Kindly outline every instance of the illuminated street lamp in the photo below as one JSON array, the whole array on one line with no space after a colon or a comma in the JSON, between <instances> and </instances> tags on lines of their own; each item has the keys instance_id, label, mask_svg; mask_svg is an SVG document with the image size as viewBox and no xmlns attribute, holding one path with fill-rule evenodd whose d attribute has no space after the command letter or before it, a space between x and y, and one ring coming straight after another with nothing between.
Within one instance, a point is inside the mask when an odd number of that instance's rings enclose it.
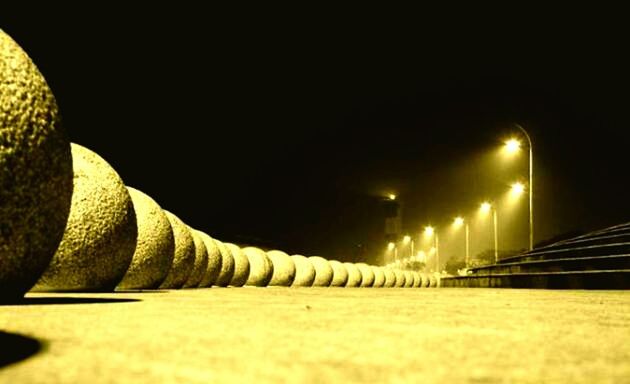
<instances>
[{"instance_id":1,"label":"illuminated street lamp","mask_svg":"<svg viewBox=\"0 0 630 384\"><path fill-rule=\"evenodd\" d=\"M526 138L528 142L529 152L529 249L532 250L533 248L534 225L533 224L533 148L531 139L529 135L525 129L519 124L514 124L523 134ZM504 149L509 154L513 154L517 152L520 148L520 142L516 139L513 138L505 142Z\"/></svg>"},{"instance_id":2,"label":"illuminated street lamp","mask_svg":"<svg viewBox=\"0 0 630 384\"><path fill-rule=\"evenodd\" d=\"M480 211L482 214L486 214L491 211L493 215L493 225L494 241L494 245L495 263L499 262L498 261L498 239L497 226L498 228L497 221L497 212L495 207L491 203L487 202L483 202L480 207Z\"/></svg>"},{"instance_id":3,"label":"illuminated street lamp","mask_svg":"<svg viewBox=\"0 0 630 384\"><path fill-rule=\"evenodd\" d=\"M519 196L523 193L525 188L523 184L519 182L516 182L511 185L510 191L513 196Z\"/></svg>"},{"instance_id":4,"label":"illuminated street lamp","mask_svg":"<svg viewBox=\"0 0 630 384\"><path fill-rule=\"evenodd\" d=\"M426 226L424 230L424 235L429 238L433 236L434 240L434 245L433 249L435 250L436 268L436 271L439 272L439 240L437 231L431 226Z\"/></svg>"},{"instance_id":5,"label":"illuminated street lamp","mask_svg":"<svg viewBox=\"0 0 630 384\"><path fill-rule=\"evenodd\" d=\"M410 257L414 255L414 242L409 235L405 235L403 239L403 245L404 245L408 246L410 251L409 254Z\"/></svg>"},{"instance_id":6,"label":"illuminated street lamp","mask_svg":"<svg viewBox=\"0 0 630 384\"><path fill-rule=\"evenodd\" d=\"M394 194L389 194L388 196L389 200L396 200L396 197L398 197Z\"/></svg>"},{"instance_id":7,"label":"illuminated street lamp","mask_svg":"<svg viewBox=\"0 0 630 384\"><path fill-rule=\"evenodd\" d=\"M461 217L456 217L454 220L453 225L456 229L462 226L463 225L465 225L465 265L467 269L469 265L469 226L467 222Z\"/></svg>"}]
</instances>

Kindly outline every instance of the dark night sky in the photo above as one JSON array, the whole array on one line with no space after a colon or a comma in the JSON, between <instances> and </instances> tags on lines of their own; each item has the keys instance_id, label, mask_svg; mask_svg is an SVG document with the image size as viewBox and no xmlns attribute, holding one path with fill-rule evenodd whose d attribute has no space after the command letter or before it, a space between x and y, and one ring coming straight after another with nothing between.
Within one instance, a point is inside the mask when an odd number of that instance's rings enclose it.
<instances>
[{"instance_id":1,"label":"dark night sky","mask_svg":"<svg viewBox=\"0 0 630 384\"><path fill-rule=\"evenodd\" d=\"M511 179L526 177L526 167L503 169L491 155L510 132L510 123L519 122L530 132L535 146L536 241L572 230L589 230L629 220L630 208L627 185L628 110L630 78L622 32L605 20L578 19L564 25L552 18L553 29L536 20L506 22L496 25L464 20L435 21L427 14L413 24L394 18L305 18L304 9L289 22L281 10L213 11L183 5L146 9L110 5L99 8L32 9L0 15L0 27L18 41L40 68L56 95L72 140L93 149L111 163L127 184L142 190L189 224L223 240L256 242L294 252L357 261L357 244L364 244L364 256L373 259L383 238L379 196L390 191L398 193L404 205L404 226L411 232L428 223L443 225L456 214L472 211L481 199L500 192Z\"/></svg>"}]
</instances>

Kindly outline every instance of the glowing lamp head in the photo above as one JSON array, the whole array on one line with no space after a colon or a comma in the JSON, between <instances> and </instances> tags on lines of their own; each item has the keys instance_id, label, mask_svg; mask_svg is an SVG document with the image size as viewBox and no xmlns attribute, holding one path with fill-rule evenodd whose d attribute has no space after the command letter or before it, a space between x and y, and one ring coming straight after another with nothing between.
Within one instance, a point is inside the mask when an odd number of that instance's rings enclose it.
<instances>
[{"instance_id":1,"label":"glowing lamp head","mask_svg":"<svg viewBox=\"0 0 630 384\"><path fill-rule=\"evenodd\" d=\"M424 235L428 237L432 236L434 233L434 228L430 226L426 226L424 230Z\"/></svg>"},{"instance_id":2,"label":"glowing lamp head","mask_svg":"<svg viewBox=\"0 0 630 384\"><path fill-rule=\"evenodd\" d=\"M510 190L512 195L517 196L521 195L524 192L525 188L523 184L519 182L515 182L517 183L512 184Z\"/></svg>"},{"instance_id":3,"label":"glowing lamp head","mask_svg":"<svg viewBox=\"0 0 630 384\"><path fill-rule=\"evenodd\" d=\"M398 197L394 194L389 194L388 196L389 200L396 200L396 197Z\"/></svg>"},{"instance_id":4,"label":"glowing lamp head","mask_svg":"<svg viewBox=\"0 0 630 384\"><path fill-rule=\"evenodd\" d=\"M480 212L484 214L490 212L492 205L488 202L483 202L480 207Z\"/></svg>"},{"instance_id":5,"label":"glowing lamp head","mask_svg":"<svg viewBox=\"0 0 630 384\"><path fill-rule=\"evenodd\" d=\"M409 244L411 240L411 237L407 235L405 237L404 235L403 242L405 244Z\"/></svg>"},{"instance_id":6,"label":"glowing lamp head","mask_svg":"<svg viewBox=\"0 0 630 384\"><path fill-rule=\"evenodd\" d=\"M521 144L519 140L513 138L508 140L504 143L504 148L507 154L514 154L520 150Z\"/></svg>"},{"instance_id":7,"label":"glowing lamp head","mask_svg":"<svg viewBox=\"0 0 630 384\"><path fill-rule=\"evenodd\" d=\"M453 222L454 227L459 228L457 227L461 227L464 223L464 219L461 217L456 217Z\"/></svg>"},{"instance_id":8,"label":"glowing lamp head","mask_svg":"<svg viewBox=\"0 0 630 384\"><path fill-rule=\"evenodd\" d=\"M390 251L394 249L395 247L395 243L391 242L388 245L388 250L390 250Z\"/></svg>"}]
</instances>

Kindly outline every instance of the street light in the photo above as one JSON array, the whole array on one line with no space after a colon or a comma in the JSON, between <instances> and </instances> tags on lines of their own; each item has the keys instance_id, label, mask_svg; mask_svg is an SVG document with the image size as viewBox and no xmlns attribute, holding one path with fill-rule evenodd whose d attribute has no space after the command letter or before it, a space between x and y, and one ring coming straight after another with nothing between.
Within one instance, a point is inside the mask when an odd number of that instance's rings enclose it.
<instances>
[{"instance_id":1,"label":"street light","mask_svg":"<svg viewBox=\"0 0 630 384\"><path fill-rule=\"evenodd\" d=\"M497 221L497 212L495 207L491 203L487 202L483 202L480 207L480 212L483 214L487 214L491 210L493 214L493 225L494 241L494 245L495 263L499 262L498 261L498 239L497 226L498 228Z\"/></svg>"},{"instance_id":2,"label":"street light","mask_svg":"<svg viewBox=\"0 0 630 384\"><path fill-rule=\"evenodd\" d=\"M424 230L425 237L429 237L433 236L434 238L435 260L436 258L436 271L439 272L439 240L437 231L431 226L426 226Z\"/></svg>"},{"instance_id":3,"label":"street light","mask_svg":"<svg viewBox=\"0 0 630 384\"><path fill-rule=\"evenodd\" d=\"M517 196L521 195L524 191L524 187L525 188L523 184L519 182L516 182L511 185L510 191L513 196Z\"/></svg>"},{"instance_id":4,"label":"street light","mask_svg":"<svg viewBox=\"0 0 630 384\"><path fill-rule=\"evenodd\" d=\"M409 255L412 256L413 256L414 252L414 242L409 235L405 235L403 239L403 245L405 245L409 246L409 251L410 249Z\"/></svg>"},{"instance_id":5,"label":"street light","mask_svg":"<svg viewBox=\"0 0 630 384\"><path fill-rule=\"evenodd\" d=\"M398 197L394 194L389 194L388 196L389 200L396 200L396 197Z\"/></svg>"},{"instance_id":6,"label":"street light","mask_svg":"<svg viewBox=\"0 0 630 384\"><path fill-rule=\"evenodd\" d=\"M467 222L461 217L457 217L454 219L453 226L456 228L458 228L465 224L465 265L467 269L469 265L469 226Z\"/></svg>"},{"instance_id":7,"label":"street light","mask_svg":"<svg viewBox=\"0 0 630 384\"><path fill-rule=\"evenodd\" d=\"M514 124L523 134L526 138L528 142L529 152L529 249L532 250L533 248L534 227L533 222L533 148L531 139L529 135L525 129L519 124ZM516 152L520 149L520 142L515 139L511 139L507 141L506 140L504 148L508 154L512 154Z\"/></svg>"}]
</instances>

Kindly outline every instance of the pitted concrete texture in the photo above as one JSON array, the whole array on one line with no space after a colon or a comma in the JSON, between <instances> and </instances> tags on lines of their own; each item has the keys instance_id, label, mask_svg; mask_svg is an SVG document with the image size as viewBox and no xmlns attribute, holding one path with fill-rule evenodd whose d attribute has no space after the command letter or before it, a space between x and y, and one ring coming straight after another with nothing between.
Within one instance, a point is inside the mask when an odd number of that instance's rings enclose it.
<instances>
[{"instance_id":1,"label":"pitted concrete texture","mask_svg":"<svg viewBox=\"0 0 630 384\"><path fill-rule=\"evenodd\" d=\"M183 287L193 269L195 261L195 246L193 238L188 227L184 222L171 212L164 210L172 228L175 241L175 251L172 265L166 278L159 287L165 289L177 289Z\"/></svg>"},{"instance_id":2,"label":"pitted concrete texture","mask_svg":"<svg viewBox=\"0 0 630 384\"><path fill-rule=\"evenodd\" d=\"M70 144L60 121L58 108L54 97L44 78L24 51L6 34L0 29L0 302L19 298L34 285L49 264L62 238L70 210L73 184L72 162Z\"/></svg>"},{"instance_id":3,"label":"pitted concrete texture","mask_svg":"<svg viewBox=\"0 0 630 384\"><path fill-rule=\"evenodd\" d=\"M309 260L309 259L302 255L292 255L291 257L295 264L296 270L296 274L292 286L303 287L311 287L315 278L315 269L313 265Z\"/></svg>"},{"instance_id":4,"label":"pitted concrete texture","mask_svg":"<svg viewBox=\"0 0 630 384\"><path fill-rule=\"evenodd\" d=\"M41 340L46 346L41 352L21 362L0 368L0 383L139 383L533 383L627 383L630 374L630 291L570 291L475 289L381 289L248 287L244 288L184 290L162 292L101 294L26 294L30 300L45 300L21 306L3 306L0 311L0 330ZM81 304L71 304L74 297L118 300L134 298L142 301Z\"/></svg>"},{"instance_id":5,"label":"pitted concrete texture","mask_svg":"<svg viewBox=\"0 0 630 384\"><path fill-rule=\"evenodd\" d=\"M394 272L391 268L385 267L384 266L383 270L385 277L384 287L389 288L394 287L396 283L396 276Z\"/></svg>"},{"instance_id":6,"label":"pitted concrete texture","mask_svg":"<svg viewBox=\"0 0 630 384\"><path fill-rule=\"evenodd\" d=\"M195 250L195 259L192 271L183 287L186 288L194 288L198 287L202 279L207 271L208 261L208 253L204 241L194 228L189 227L189 229L193 239Z\"/></svg>"},{"instance_id":7,"label":"pitted concrete texture","mask_svg":"<svg viewBox=\"0 0 630 384\"><path fill-rule=\"evenodd\" d=\"M273 266L273 274L268 286L283 286L287 287L292 285L296 272L295 264L293 260L289 255L282 251L276 250L267 251L267 254L272 262Z\"/></svg>"},{"instance_id":8,"label":"pitted concrete texture","mask_svg":"<svg viewBox=\"0 0 630 384\"><path fill-rule=\"evenodd\" d=\"M381 267L375 266L371 266L372 270L374 274L374 281L372 287L377 288L384 287L385 281L385 276L384 272Z\"/></svg>"},{"instance_id":9,"label":"pitted concrete texture","mask_svg":"<svg viewBox=\"0 0 630 384\"><path fill-rule=\"evenodd\" d=\"M313 282L312 286L321 287L326 287L330 286L333 278L333 270L328 260L318 256L311 256L307 258L309 259L315 269L315 278Z\"/></svg>"},{"instance_id":10,"label":"pitted concrete texture","mask_svg":"<svg viewBox=\"0 0 630 384\"><path fill-rule=\"evenodd\" d=\"M130 265L124 276L123 280L118 284L117 289L153 289L159 287L166 277L170 269L173 259L175 246L173 232L169 221L160 206L151 198L145 194L131 187L126 187L132 200L136 217L138 235L134 254Z\"/></svg>"},{"instance_id":11,"label":"pitted concrete texture","mask_svg":"<svg viewBox=\"0 0 630 384\"><path fill-rule=\"evenodd\" d=\"M132 200L122 180L113 168L95 152L76 144L72 144L74 183L70 213L62 240L48 267L33 289L39 291L112 291L123 278L132 260L135 250L138 230Z\"/></svg>"},{"instance_id":12,"label":"pitted concrete texture","mask_svg":"<svg viewBox=\"0 0 630 384\"><path fill-rule=\"evenodd\" d=\"M229 285L236 287L242 287L246 282L249 276L250 271L250 267L248 259L239 246L231 243L225 243L233 257L234 261L234 273L230 281Z\"/></svg>"},{"instance_id":13,"label":"pitted concrete texture","mask_svg":"<svg viewBox=\"0 0 630 384\"><path fill-rule=\"evenodd\" d=\"M412 287L417 288L421 287L421 285L422 281L419 273L415 271L411 271L412 276L413 278L413 282Z\"/></svg>"},{"instance_id":14,"label":"pitted concrete texture","mask_svg":"<svg viewBox=\"0 0 630 384\"><path fill-rule=\"evenodd\" d=\"M220 272L214 285L222 287L227 287L230 283L234 274L235 270L235 266L234 259L230 251L226 245L222 241L214 240L219 249L222 259L222 263Z\"/></svg>"},{"instance_id":15,"label":"pitted concrete texture","mask_svg":"<svg viewBox=\"0 0 630 384\"><path fill-rule=\"evenodd\" d=\"M263 287L267 286L273 275L273 264L265 251L255 247L246 247L241 250L246 256L248 258L250 270L246 285L253 286Z\"/></svg>"},{"instance_id":16,"label":"pitted concrete texture","mask_svg":"<svg viewBox=\"0 0 630 384\"><path fill-rule=\"evenodd\" d=\"M345 287L348 280L348 272L345 266L340 262L336 260L330 260L329 263L333 270L333 278L331 282L330 286L337 287Z\"/></svg>"},{"instance_id":17,"label":"pitted concrete texture","mask_svg":"<svg viewBox=\"0 0 630 384\"><path fill-rule=\"evenodd\" d=\"M371 267L371 266L368 265L364 263L357 263L356 265L360 272L362 277L361 282L361 287L372 287L375 279L374 273Z\"/></svg>"},{"instance_id":18,"label":"pitted concrete texture","mask_svg":"<svg viewBox=\"0 0 630 384\"><path fill-rule=\"evenodd\" d=\"M347 262L343 262L344 266L345 266L348 273L348 277L346 287L360 287L362 282L362 275L355 263Z\"/></svg>"},{"instance_id":19,"label":"pitted concrete texture","mask_svg":"<svg viewBox=\"0 0 630 384\"><path fill-rule=\"evenodd\" d=\"M414 277L411 271L405 270L403 272L405 276L405 283L404 287L408 288L413 287L414 281Z\"/></svg>"},{"instance_id":20,"label":"pitted concrete texture","mask_svg":"<svg viewBox=\"0 0 630 384\"><path fill-rule=\"evenodd\" d=\"M213 285L216 281L218 277L221 270L222 263L222 259L221 254L219 248L213 239L207 234L203 232L197 230L197 234L201 237L205 244L208 256L208 262L207 269L199 285L201 287L209 287Z\"/></svg>"},{"instance_id":21,"label":"pitted concrete texture","mask_svg":"<svg viewBox=\"0 0 630 384\"><path fill-rule=\"evenodd\" d=\"M404 287L406 282L406 278L402 270L396 269L393 270L396 277L396 279L394 287L400 288Z\"/></svg>"}]
</instances>

